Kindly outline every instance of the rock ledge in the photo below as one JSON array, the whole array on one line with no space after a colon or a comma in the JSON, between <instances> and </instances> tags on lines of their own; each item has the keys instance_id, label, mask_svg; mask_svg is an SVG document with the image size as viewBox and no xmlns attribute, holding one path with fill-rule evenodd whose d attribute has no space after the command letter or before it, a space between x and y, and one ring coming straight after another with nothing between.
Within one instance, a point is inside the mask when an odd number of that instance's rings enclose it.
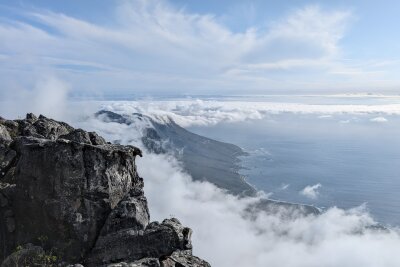
<instances>
[{"instance_id":1,"label":"rock ledge","mask_svg":"<svg viewBox=\"0 0 400 267\"><path fill-rule=\"evenodd\" d=\"M161 223L151 222L147 202L143 190L143 180L137 173L135 161L136 156L143 156L137 147L111 144L95 133L73 128L65 123L28 113L25 120L6 120L0 117L0 257L1 267L26 265L67 266L147 266L210 266L208 263L192 255L191 229L184 226L175 218L165 220Z\"/></svg>"}]
</instances>

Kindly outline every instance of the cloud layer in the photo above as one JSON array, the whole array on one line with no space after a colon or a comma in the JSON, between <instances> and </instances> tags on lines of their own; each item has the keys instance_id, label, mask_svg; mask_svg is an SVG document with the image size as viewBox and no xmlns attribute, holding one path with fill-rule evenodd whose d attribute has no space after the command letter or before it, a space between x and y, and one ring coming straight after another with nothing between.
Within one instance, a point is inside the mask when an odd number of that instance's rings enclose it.
<instances>
[{"instance_id":1,"label":"cloud layer","mask_svg":"<svg viewBox=\"0 0 400 267\"><path fill-rule=\"evenodd\" d=\"M0 21L0 76L4 83L2 90L19 86L31 88L41 73L50 72L71 84L74 93L80 95L98 95L120 93L146 93L150 92L175 93L199 93L260 92L339 89L358 88L362 90L376 86L383 88L393 84L382 75L382 64L349 61L342 58L343 51L340 42L354 16L349 10L325 10L317 6L308 6L283 14L279 19L248 27L241 31L233 30L223 23L222 15L194 13L164 1L153 0L149 1L132 0L118 2L112 16L107 18L107 24L79 19L66 14L37 9L14 10L15 16L5 18Z\"/></svg>"},{"instance_id":2,"label":"cloud layer","mask_svg":"<svg viewBox=\"0 0 400 267\"><path fill-rule=\"evenodd\" d=\"M38 114L41 114L55 118L61 119L66 115L68 103L68 92L70 88L68 84L53 76L40 75L36 81L32 88L28 88L18 87L18 89L12 90L8 93L4 91L0 92L0 115L9 118L15 118L21 116L25 116L26 113L30 112Z\"/></svg>"},{"instance_id":3,"label":"cloud layer","mask_svg":"<svg viewBox=\"0 0 400 267\"><path fill-rule=\"evenodd\" d=\"M400 244L400 234L395 230L383 230L367 227L376 223L362 207L350 210L331 208L319 216L301 216L295 213L290 216L285 212L269 213L262 212L249 216L247 208L257 198L245 198L239 199L222 191L209 183L195 182L185 173L175 159L167 155L154 155L147 152L143 158L138 159L138 170L145 182L145 192L149 202L152 219L157 220L172 216L177 217L185 224L193 228L194 253L206 259L214 266L249 266L312 267L363 266L367 267L396 266L400 265L400 258L397 251ZM109 140L119 140L124 143L139 145L136 126L105 123L90 117L86 120L75 123L84 128L97 131Z\"/></svg>"},{"instance_id":4,"label":"cloud layer","mask_svg":"<svg viewBox=\"0 0 400 267\"><path fill-rule=\"evenodd\" d=\"M304 101L299 103L293 102L287 102L285 98L279 98L272 102L258 100L254 101L204 100L195 99L183 100L166 100L158 101L152 100L108 102L103 102L103 108L122 113L129 114L136 112L146 114L160 120L170 118L183 127L214 125L223 122L240 122L240 121L261 119L271 115L285 113L308 114L313 114L317 115L322 119L332 119L332 115L361 115L374 116L370 121L383 121L381 117L376 117L376 114L396 115L400 115L400 109L399 98L395 98L386 104L378 104L374 105L361 103L357 99L358 104L308 104ZM328 98L322 97L320 103ZM341 101L334 98L336 103ZM313 100L318 99L313 96Z\"/></svg>"}]
</instances>

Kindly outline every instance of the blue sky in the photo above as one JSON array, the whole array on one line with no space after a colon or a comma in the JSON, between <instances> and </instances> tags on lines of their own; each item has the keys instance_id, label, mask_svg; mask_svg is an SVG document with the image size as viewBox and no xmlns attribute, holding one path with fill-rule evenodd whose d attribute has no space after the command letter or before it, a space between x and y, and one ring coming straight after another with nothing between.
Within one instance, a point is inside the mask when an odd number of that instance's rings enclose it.
<instances>
[{"instance_id":1,"label":"blue sky","mask_svg":"<svg viewBox=\"0 0 400 267\"><path fill-rule=\"evenodd\" d=\"M71 93L85 95L180 94L286 94L348 92L399 93L400 84L400 37L398 33L400 1L248 1L145 0L122 1L0 1L0 77L3 85L1 91L8 94L35 88L48 78L60 80L67 85Z\"/></svg>"}]
</instances>

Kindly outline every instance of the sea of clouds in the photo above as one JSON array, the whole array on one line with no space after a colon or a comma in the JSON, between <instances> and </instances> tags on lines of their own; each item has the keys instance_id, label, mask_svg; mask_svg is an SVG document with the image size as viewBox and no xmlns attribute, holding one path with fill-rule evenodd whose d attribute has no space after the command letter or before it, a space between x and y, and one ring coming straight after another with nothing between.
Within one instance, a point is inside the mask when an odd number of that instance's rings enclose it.
<instances>
[{"instance_id":1,"label":"sea of clouds","mask_svg":"<svg viewBox=\"0 0 400 267\"><path fill-rule=\"evenodd\" d=\"M332 207L320 215L300 215L288 216L284 211L271 214L260 212L248 216L248 206L257 201L257 198L239 198L229 194L209 183L193 181L189 175L184 172L179 162L172 155L156 155L147 151L137 162L139 172L145 182L145 193L149 202L152 220L161 220L167 217L178 217L181 222L194 230L193 241L195 254L207 260L214 266L279 266L314 267L327 266L364 266L369 267L400 266L400 257L397 250L400 245L400 232L396 229L387 230L370 227L377 224L363 206L349 210ZM88 116L76 122L76 126L99 132L109 140L118 140L123 143L144 147L140 142L142 124L125 125L101 121L92 116ZM136 107L142 108L150 103L114 103L106 104L108 108L127 114L136 111ZM304 194L311 196L318 194L317 189L322 185L316 185L304 189ZM164 112L172 113L174 108ZM154 102L150 109L154 111ZM162 107L170 103L161 103Z\"/></svg>"},{"instance_id":2,"label":"sea of clouds","mask_svg":"<svg viewBox=\"0 0 400 267\"><path fill-rule=\"evenodd\" d=\"M286 113L305 114L315 114L323 118L330 116L347 114L352 115L377 115L369 120L372 122L388 122L384 116L400 115L400 101L387 104L377 104L373 105L369 104L312 104L283 102L251 101L235 101L215 100L206 100L194 99L192 100L172 100L156 101L152 100L108 102L103 103L103 108L123 114L130 114L136 112L146 114L160 120L170 118L183 127L198 126L208 126L217 124L223 122L236 122L261 119L269 115Z\"/></svg>"},{"instance_id":3,"label":"sea of clouds","mask_svg":"<svg viewBox=\"0 0 400 267\"><path fill-rule=\"evenodd\" d=\"M171 155L156 155L145 150L144 157L137 160L138 170L145 183L145 193L149 202L152 220L161 220L167 217L178 217L181 222L194 230L193 240L194 254L207 260L214 266L225 267L238 266L321 267L319 266L346 267L360 266L369 267L400 267L400 255L398 251L400 244L400 233L398 229L378 229L369 226L377 224L364 207L346 210L333 207L326 210L320 215L302 215L288 216L283 212L270 213L262 212L249 215L248 209L249 205L256 202L258 198L239 198L231 195L207 182L195 182L183 169L178 161ZM140 142L143 127L148 126L138 124L126 125L101 121L94 117L93 113L102 108L125 114L136 112L148 114L159 120L167 120L172 119L183 126L216 124L220 122L238 121L261 118L275 112L316 113L320 116L327 116L339 113L353 113L378 114L377 118L387 115L400 114L400 104L380 105L318 105L258 102L185 100L175 101L95 102L65 103L60 95L52 95L57 104L48 99L49 105L44 101L37 105L36 98L22 105L15 106L16 113L8 114L21 116L25 112L31 111L67 121L76 127L96 131L110 141L117 140L124 144L132 144L143 148ZM318 185L303 192L309 195L317 194ZM56 81L48 80L44 84L51 85Z\"/></svg>"}]
</instances>

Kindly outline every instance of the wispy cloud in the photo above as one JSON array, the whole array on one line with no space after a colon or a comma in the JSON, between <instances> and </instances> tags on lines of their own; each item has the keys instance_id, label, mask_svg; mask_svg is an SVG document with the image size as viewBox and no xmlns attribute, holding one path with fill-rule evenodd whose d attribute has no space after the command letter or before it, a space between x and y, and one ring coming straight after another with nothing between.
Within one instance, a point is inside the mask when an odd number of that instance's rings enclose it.
<instances>
[{"instance_id":1,"label":"wispy cloud","mask_svg":"<svg viewBox=\"0 0 400 267\"><path fill-rule=\"evenodd\" d=\"M370 119L371 122L375 122L382 123L389 121L384 117L377 117Z\"/></svg>"},{"instance_id":2,"label":"wispy cloud","mask_svg":"<svg viewBox=\"0 0 400 267\"><path fill-rule=\"evenodd\" d=\"M29 86L28 80L44 70L52 71L73 85L73 89L105 92L118 91L128 91L209 92L228 92L240 90L254 91L291 89L292 90L355 87L355 84L369 86L372 80L381 75L375 68L382 68L382 64L368 64L372 70L342 59L342 49L340 42L354 17L349 10L324 10L317 6L307 6L294 11L272 22L268 21L262 25L249 26L240 32L233 30L224 24L221 18L213 14L197 14L175 6L165 1L150 0L152 1L124 1L116 6L114 14L107 25L87 21L66 15L45 10L23 10L17 18L4 20L0 24L0 54L13 56L0 56L0 75L4 81L19 80L24 77ZM352 80L365 74L365 80ZM346 79L337 79L338 75L345 75ZM291 82L287 79L290 74Z\"/></svg>"}]
</instances>

